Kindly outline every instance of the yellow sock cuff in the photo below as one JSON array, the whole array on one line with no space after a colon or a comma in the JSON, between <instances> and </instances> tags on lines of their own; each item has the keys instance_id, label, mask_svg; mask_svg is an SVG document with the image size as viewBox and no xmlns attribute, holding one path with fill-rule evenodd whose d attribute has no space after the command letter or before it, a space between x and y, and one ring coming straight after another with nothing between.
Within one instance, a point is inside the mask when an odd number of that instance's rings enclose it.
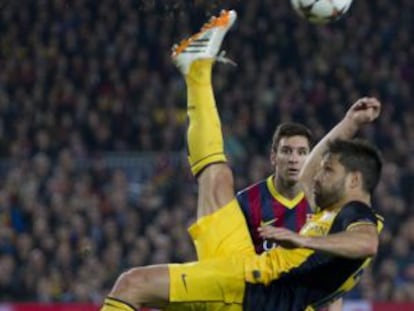
<instances>
[{"instance_id":1,"label":"yellow sock cuff","mask_svg":"<svg viewBox=\"0 0 414 311\"><path fill-rule=\"evenodd\" d=\"M103 305L100 311L137 311L134 307L127 303L115 298L107 297L105 300Z\"/></svg>"},{"instance_id":2,"label":"yellow sock cuff","mask_svg":"<svg viewBox=\"0 0 414 311\"><path fill-rule=\"evenodd\" d=\"M191 170L194 176L198 176L202 171L203 169L212 164L217 163L223 163L228 162L224 153L218 153L216 154L211 154L204 158L200 160L199 160L195 163L191 163L191 159L189 156L189 161L191 165Z\"/></svg>"}]
</instances>

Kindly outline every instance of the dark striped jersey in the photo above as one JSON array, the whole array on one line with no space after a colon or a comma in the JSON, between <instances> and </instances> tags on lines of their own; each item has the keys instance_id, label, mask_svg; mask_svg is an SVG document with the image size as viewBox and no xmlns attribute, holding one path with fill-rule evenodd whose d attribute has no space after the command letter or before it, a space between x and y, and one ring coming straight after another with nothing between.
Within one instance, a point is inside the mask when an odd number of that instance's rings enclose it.
<instances>
[{"instance_id":1,"label":"dark striped jersey","mask_svg":"<svg viewBox=\"0 0 414 311\"><path fill-rule=\"evenodd\" d=\"M340 257L317 251L299 248L289 250L278 247L260 255L267 256L272 265L273 270L269 280L257 280L266 277L266 273L262 276L260 272L247 270L246 274L247 282L245 292L243 310L248 311L307 311L316 310L335 300L351 289L357 284L364 269L370 262L372 258L361 258L355 259ZM375 224L380 232L382 225L382 219L373 213L372 209L364 203L354 201L347 204L337 213L330 211L323 210L317 213L305 224L300 233L309 236L321 236L345 231L354 226L369 223Z\"/></svg>"},{"instance_id":2,"label":"dark striped jersey","mask_svg":"<svg viewBox=\"0 0 414 311\"><path fill-rule=\"evenodd\" d=\"M310 206L307 201L303 192L299 193L296 197L290 200L279 193L276 189L273 182L273 175L237 193L237 198L240 206L246 219L251 236L257 253L261 253L275 246L274 244L268 241L264 241L259 235L257 229L262 225L271 224L277 227L284 227L296 232L300 230L306 221L311 212Z\"/></svg>"}]
</instances>

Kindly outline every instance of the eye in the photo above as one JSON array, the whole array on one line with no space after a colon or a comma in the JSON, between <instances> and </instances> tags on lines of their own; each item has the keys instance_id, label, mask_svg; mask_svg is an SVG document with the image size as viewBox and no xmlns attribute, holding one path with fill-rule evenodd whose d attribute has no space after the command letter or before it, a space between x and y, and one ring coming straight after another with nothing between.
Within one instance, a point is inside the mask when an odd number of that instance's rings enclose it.
<instances>
[{"instance_id":1,"label":"eye","mask_svg":"<svg viewBox=\"0 0 414 311\"><path fill-rule=\"evenodd\" d=\"M300 149L298 153L300 154L298 155L304 156L308 154L308 151L305 149Z\"/></svg>"},{"instance_id":2,"label":"eye","mask_svg":"<svg viewBox=\"0 0 414 311\"><path fill-rule=\"evenodd\" d=\"M292 153L292 149L290 148L282 148L281 151L282 154L291 154Z\"/></svg>"}]
</instances>

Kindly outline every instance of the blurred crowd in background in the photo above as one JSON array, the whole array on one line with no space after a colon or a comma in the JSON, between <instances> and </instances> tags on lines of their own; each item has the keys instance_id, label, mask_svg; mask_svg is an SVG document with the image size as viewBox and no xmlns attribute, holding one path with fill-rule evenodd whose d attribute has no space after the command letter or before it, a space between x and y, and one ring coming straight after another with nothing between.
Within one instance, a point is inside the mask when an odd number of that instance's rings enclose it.
<instances>
[{"instance_id":1,"label":"blurred crowd in background","mask_svg":"<svg viewBox=\"0 0 414 311\"><path fill-rule=\"evenodd\" d=\"M223 125L226 149L235 173L237 190L272 173L267 154L275 126L282 121L304 122L319 138L343 116L346 110L358 97L375 95L383 102L383 112L379 120L360 134L380 146L386 161L382 180L375 195L375 207L386 219L379 255L359 287L346 297L385 301L414 300L414 91L414 2L410 0L356 1L345 19L327 26L313 26L296 16L287 1L221 1L213 8L196 1L191 6L148 10L132 0L38 0L5 1L0 14L0 301L101 301L120 272L131 266L153 263L179 262L196 258L186 228L195 217L196 187L185 158L186 94L184 82L170 60L170 46L197 30L209 15L230 4L238 11L240 18L224 42L224 50L239 66L217 65L214 72L214 87Z\"/></svg>"}]
</instances>

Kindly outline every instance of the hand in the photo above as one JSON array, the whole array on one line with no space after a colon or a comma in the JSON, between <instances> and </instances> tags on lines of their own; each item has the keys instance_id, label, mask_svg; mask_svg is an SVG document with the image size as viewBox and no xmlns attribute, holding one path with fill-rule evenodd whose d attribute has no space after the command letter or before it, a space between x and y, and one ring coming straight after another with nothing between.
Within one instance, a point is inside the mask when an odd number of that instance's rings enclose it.
<instances>
[{"instance_id":1,"label":"hand","mask_svg":"<svg viewBox=\"0 0 414 311\"><path fill-rule=\"evenodd\" d=\"M364 97L357 100L349 109L347 113L345 118L349 120L359 127L362 125L372 122L380 115L381 108L381 104L376 98L372 97Z\"/></svg>"},{"instance_id":2,"label":"hand","mask_svg":"<svg viewBox=\"0 0 414 311\"><path fill-rule=\"evenodd\" d=\"M285 228L281 228L270 226L264 226L258 228L259 234L263 239L276 241L277 243L286 248L292 248L303 247L305 237Z\"/></svg>"}]
</instances>

